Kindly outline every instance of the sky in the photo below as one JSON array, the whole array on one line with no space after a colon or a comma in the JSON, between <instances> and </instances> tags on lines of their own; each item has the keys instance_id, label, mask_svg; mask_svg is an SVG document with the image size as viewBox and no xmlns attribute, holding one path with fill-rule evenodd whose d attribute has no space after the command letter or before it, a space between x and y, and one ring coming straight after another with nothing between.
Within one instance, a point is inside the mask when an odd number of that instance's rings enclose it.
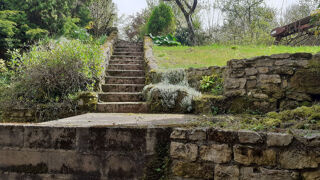
<instances>
[{"instance_id":1,"label":"sky","mask_svg":"<svg viewBox=\"0 0 320 180\"><path fill-rule=\"evenodd\" d=\"M131 15L139 11L147 6L146 0L114 0L120 13L118 14L121 15ZM282 9L282 3L284 8L290 5L298 2L298 0L266 0L267 4L273 7L280 9Z\"/></svg>"}]
</instances>

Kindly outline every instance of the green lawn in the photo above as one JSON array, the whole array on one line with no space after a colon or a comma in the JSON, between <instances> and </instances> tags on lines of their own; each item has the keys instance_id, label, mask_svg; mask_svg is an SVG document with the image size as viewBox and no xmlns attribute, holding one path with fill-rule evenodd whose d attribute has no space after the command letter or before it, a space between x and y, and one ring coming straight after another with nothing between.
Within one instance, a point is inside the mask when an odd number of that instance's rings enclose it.
<instances>
[{"instance_id":1,"label":"green lawn","mask_svg":"<svg viewBox=\"0 0 320 180\"><path fill-rule=\"evenodd\" d=\"M186 46L170 47L154 46L154 53L157 60L158 65L162 68L180 68L197 67L218 66L222 66L226 65L227 61L234 59L240 59L253 57L258 56L285 53L305 52L314 53L320 52L320 46L310 47L305 46L303 47L274 46L234 46L214 45L209 46L204 46L190 47Z\"/></svg>"}]
</instances>

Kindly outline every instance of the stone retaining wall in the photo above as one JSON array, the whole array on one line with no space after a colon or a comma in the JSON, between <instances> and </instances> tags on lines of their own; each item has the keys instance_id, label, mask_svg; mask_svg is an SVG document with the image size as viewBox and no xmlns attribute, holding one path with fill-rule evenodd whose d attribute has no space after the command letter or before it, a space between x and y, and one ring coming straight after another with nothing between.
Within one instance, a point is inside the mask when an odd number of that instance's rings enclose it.
<instances>
[{"instance_id":1,"label":"stone retaining wall","mask_svg":"<svg viewBox=\"0 0 320 180\"><path fill-rule=\"evenodd\" d=\"M145 171L150 161L154 161L157 149L163 141L168 142L170 133L165 129L116 128L98 127L83 127L73 128L32 126L0 125L0 179L7 180L16 179L57 180L55 179L68 180L99 180L136 179L141 178L146 174Z\"/></svg>"},{"instance_id":2,"label":"stone retaining wall","mask_svg":"<svg viewBox=\"0 0 320 180\"><path fill-rule=\"evenodd\" d=\"M293 180L297 179L312 180L320 179L320 170L319 166L320 160L320 143L319 139L313 138L299 138L286 134L264 133L259 133L247 131L226 131L214 129L195 129L191 130L181 129L175 129L171 135L171 140L170 155L173 160L172 167L172 172L175 179L192 180L196 179L233 180Z\"/></svg>"},{"instance_id":3,"label":"stone retaining wall","mask_svg":"<svg viewBox=\"0 0 320 180\"><path fill-rule=\"evenodd\" d=\"M297 53L293 54L281 54L257 57L251 59L233 60L229 61L225 73L224 94L228 97L245 97L248 103L253 105L252 109L257 109L264 112L279 110L290 109L303 105L308 105L312 102L320 99L320 54L313 55L308 53Z\"/></svg>"},{"instance_id":4,"label":"stone retaining wall","mask_svg":"<svg viewBox=\"0 0 320 180\"><path fill-rule=\"evenodd\" d=\"M228 131L213 129L192 129L172 128L104 127L66 127L54 126L50 127L38 125L17 125L7 124L0 126L0 179L27 179L48 180L52 179L75 180L140 179L154 180L158 179L166 174L168 179L187 180L205 179L262 180L280 179L289 180L293 179L312 180L320 180L320 136L298 137L286 134L264 133L259 133L248 131Z\"/></svg>"}]
</instances>

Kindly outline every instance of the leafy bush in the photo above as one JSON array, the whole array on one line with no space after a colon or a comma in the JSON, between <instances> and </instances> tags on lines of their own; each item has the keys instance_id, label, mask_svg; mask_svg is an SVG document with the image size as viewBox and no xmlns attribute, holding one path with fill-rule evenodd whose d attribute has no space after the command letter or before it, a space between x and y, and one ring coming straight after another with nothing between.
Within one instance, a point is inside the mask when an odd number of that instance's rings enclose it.
<instances>
[{"instance_id":1,"label":"leafy bush","mask_svg":"<svg viewBox=\"0 0 320 180\"><path fill-rule=\"evenodd\" d=\"M210 92L214 94L215 95L221 95L223 92L223 80L220 74L214 74L210 76L203 76L200 85L200 89L204 92Z\"/></svg>"},{"instance_id":2,"label":"leafy bush","mask_svg":"<svg viewBox=\"0 0 320 180\"><path fill-rule=\"evenodd\" d=\"M164 46L177 46L182 45L178 42L177 42L176 38L170 34L169 34L166 36L152 36L152 34L150 34L150 36L152 39L155 45Z\"/></svg>"},{"instance_id":3,"label":"leafy bush","mask_svg":"<svg viewBox=\"0 0 320 180\"><path fill-rule=\"evenodd\" d=\"M147 32L155 35L164 35L174 33L176 28L175 23L174 15L172 10L171 7L163 3L160 3L160 5L155 7L153 10L151 15L147 23Z\"/></svg>"},{"instance_id":4,"label":"leafy bush","mask_svg":"<svg viewBox=\"0 0 320 180\"><path fill-rule=\"evenodd\" d=\"M6 94L6 98L0 100L1 102L1 109L6 110L19 107L36 109L40 107L43 109L41 114L40 120L44 119L49 120L56 117L50 117L53 115L57 115L62 108L72 111L75 107L72 103L76 94L81 91L87 91L93 89L103 70L101 64L103 62L102 53L98 44L86 44L76 40L70 40L72 41L55 42L51 42L45 46L36 46L32 48L30 52L24 54L20 57L15 55L12 60L11 67L16 67L16 72L12 77L12 82L9 87L4 93Z\"/></svg>"}]
</instances>

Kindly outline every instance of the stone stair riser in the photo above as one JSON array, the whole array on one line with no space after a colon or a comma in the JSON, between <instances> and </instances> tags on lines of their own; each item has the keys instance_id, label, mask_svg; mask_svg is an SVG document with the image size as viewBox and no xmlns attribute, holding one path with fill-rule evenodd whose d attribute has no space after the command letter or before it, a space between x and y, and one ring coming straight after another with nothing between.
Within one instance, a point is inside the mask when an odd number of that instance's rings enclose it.
<instances>
[{"instance_id":1,"label":"stone stair riser","mask_svg":"<svg viewBox=\"0 0 320 180\"><path fill-rule=\"evenodd\" d=\"M143 56L143 52L114 52L113 55L116 56L141 56L142 57Z\"/></svg>"},{"instance_id":2,"label":"stone stair riser","mask_svg":"<svg viewBox=\"0 0 320 180\"><path fill-rule=\"evenodd\" d=\"M145 84L145 78L124 78L110 77L106 77L105 81L107 85L108 84Z\"/></svg>"},{"instance_id":3,"label":"stone stair riser","mask_svg":"<svg viewBox=\"0 0 320 180\"><path fill-rule=\"evenodd\" d=\"M142 95L141 93L137 94L136 93L134 94L98 94L99 100L105 102L139 102L143 100Z\"/></svg>"},{"instance_id":4,"label":"stone stair riser","mask_svg":"<svg viewBox=\"0 0 320 180\"><path fill-rule=\"evenodd\" d=\"M115 76L130 77L144 77L145 75L144 71L140 70L109 70L105 73L110 76Z\"/></svg>"},{"instance_id":5,"label":"stone stair riser","mask_svg":"<svg viewBox=\"0 0 320 180\"><path fill-rule=\"evenodd\" d=\"M143 90L144 86L144 84L140 85L134 84L131 85L127 84L122 85L120 84L104 84L106 85L102 85L102 91L105 92L141 92Z\"/></svg>"},{"instance_id":6,"label":"stone stair riser","mask_svg":"<svg viewBox=\"0 0 320 180\"><path fill-rule=\"evenodd\" d=\"M140 64L130 64L132 65L128 64L111 64L108 66L108 70L144 70L144 66Z\"/></svg>"},{"instance_id":7,"label":"stone stair riser","mask_svg":"<svg viewBox=\"0 0 320 180\"><path fill-rule=\"evenodd\" d=\"M147 105L145 104L98 104L97 107L98 112L118 113L147 113L148 111Z\"/></svg>"},{"instance_id":8,"label":"stone stair riser","mask_svg":"<svg viewBox=\"0 0 320 180\"><path fill-rule=\"evenodd\" d=\"M116 64L125 64L123 65L127 64L131 64L129 65L136 64L144 65L144 61L142 60L125 60L121 59L119 60L113 60L109 61L110 66L111 65Z\"/></svg>"},{"instance_id":9,"label":"stone stair riser","mask_svg":"<svg viewBox=\"0 0 320 180\"><path fill-rule=\"evenodd\" d=\"M143 53L143 49L128 49L125 48L121 49L114 49L114 51L112 52L117 53L128 52L139 53Z\"/></svg>"},{"instance_id":10,"label":"stone stair riser","mask_svg":"<svg viewBox=\"0 0 320 180\"><path fill-rule=\"evenodd\" d=\"M143 56L124 56L120 55L120 57L118 54L117 56L113 56L112 55L111 60L143 60Z\"/></svg>"}]
</instances>

